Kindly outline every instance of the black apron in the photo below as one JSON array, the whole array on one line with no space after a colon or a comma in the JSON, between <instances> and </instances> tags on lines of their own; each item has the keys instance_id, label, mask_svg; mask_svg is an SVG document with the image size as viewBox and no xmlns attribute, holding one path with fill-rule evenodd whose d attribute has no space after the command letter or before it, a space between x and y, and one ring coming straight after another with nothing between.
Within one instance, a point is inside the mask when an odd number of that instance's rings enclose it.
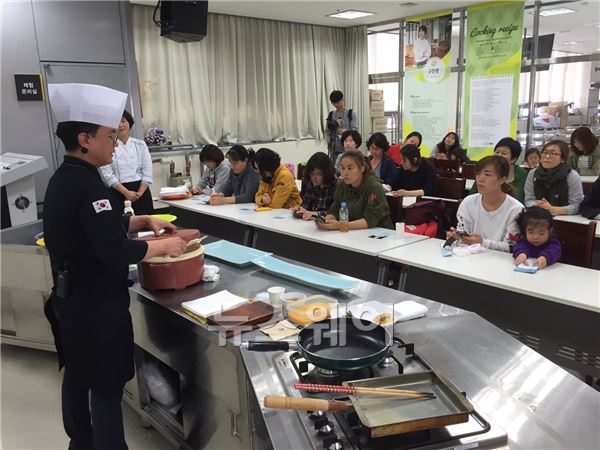
<instances>
[{"instance_id":1,"label":"black apron","mask_svg":"<svg viewBox=\"0 0 600 450\"><path fill-rule=\"evenodd\" d=\"M132 207L136 215L145 215L153 214L153 202L150 188L147 188L141 198L134 202L132 202ZM122 213L124 208L124 202L126 199L122 194L113 188L110 189L115 203L115 208ZM141 180L133 181L134 182L121 183L125 188L131 191L137 191L141 184Z\"/></svg>"},{"instance_id":2,"label":"black apron","mask_svg":"<svg viewBox=\"0 0 600 450\"><path fill-rule=\"evenodd\" d=\"M75 292L66 299L57 296L53 293L46 303L44 310L52 328L59 360L59 368L66 365L71 376L93 389L118 389L134 376L134 366L133 351L134 347L132 323L129 308L130 299L127 286L116 290L101 292Z\"/></svg>"}]
</instances>

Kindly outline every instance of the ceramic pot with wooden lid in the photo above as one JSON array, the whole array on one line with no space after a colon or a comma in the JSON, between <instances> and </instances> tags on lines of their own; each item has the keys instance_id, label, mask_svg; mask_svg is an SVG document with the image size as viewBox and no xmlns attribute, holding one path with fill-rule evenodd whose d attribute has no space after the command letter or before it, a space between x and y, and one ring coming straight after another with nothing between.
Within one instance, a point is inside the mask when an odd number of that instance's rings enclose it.
<instances>
[{"instance_id":1,"label":"ceramic pot with wooden lid","mask_svg":"<svg viewBox=\"0 0 600 450\"><path fill-rule=\"evenodd\" d=\"M146 289L152 290L169 289L183 289L201 281L204 271L204 247L198 242L192 242L196 239L200 238L200 231L192 229L181 229L171 233L166 233L160 236L145 236L138 239L147 241L158 240L178 236L188 243L186 250L181 256L174 258L167 256L159 256L146 259L138 263L138 273L140 284Z\"/></svg>"}]
</instances>

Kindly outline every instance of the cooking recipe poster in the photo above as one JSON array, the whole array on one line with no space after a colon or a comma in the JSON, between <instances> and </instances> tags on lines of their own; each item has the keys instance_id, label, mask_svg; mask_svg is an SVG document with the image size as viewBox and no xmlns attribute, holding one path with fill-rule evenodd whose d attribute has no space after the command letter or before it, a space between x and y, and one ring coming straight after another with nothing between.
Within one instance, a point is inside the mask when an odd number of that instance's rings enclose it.
<instances>
[{"instance_id":1,"label":"cooking recipe poster","mask_svg":"<svg viewBox=\"0 0 600 450\"><path fill-rule=\"evenodd\" d=\"M423 137L421 152L423 156L428 156L437 143L441 141L448 131L449 126L450 64L452 24L452 10L422 16L408 18L405 23L404 40L404 64L405 72L403 94L404 98L403 105L404 116L403 121L403 128L404 136L413 131L419 131Z\"/></svg>"},{"instance_id":2,"label":"cooking recipe poster","mask_svg":"<svg viewBox=\"0 0 600 450\"><path fill-rule=\"evenodd\" d=\"M464 108L462 135L462 141L471 159L478 159L491 153L496 142L507 135L516 139L518 106L519 78L521 66L521 54L522 48L524 3L520 1L490 3L469 7L467 19L465 85Z\"/></svg>"}]
</instances>

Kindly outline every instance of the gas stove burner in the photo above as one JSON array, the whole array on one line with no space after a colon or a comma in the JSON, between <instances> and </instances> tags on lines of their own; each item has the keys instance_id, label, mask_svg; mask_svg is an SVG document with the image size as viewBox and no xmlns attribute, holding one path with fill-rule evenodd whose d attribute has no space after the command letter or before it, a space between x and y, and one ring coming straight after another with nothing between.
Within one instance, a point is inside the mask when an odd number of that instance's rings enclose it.
<instances>
[{"instance_id":1,"label":"gas stove burner","mask_svg":"<svg viewBox=\"0 0 600 450\"><path fill-rule=\"evenodd\" d=\"M378 366L382 368L387 368L392 366L397 363L394 357L390 355L388 355L378 363Z\"/></svg>"},{"instance_id":2,"label":"gas stove burner","mask_svg":"<svg viewBox=\"0 0 600 450\"><path fill-rule=\"evenodd\" d=\"M321 376L325 378L329 378L338 377L340 376L340 372L335 370L324 369L319 367L315 367L315 371Z\"/></svg>"}]
</instances>

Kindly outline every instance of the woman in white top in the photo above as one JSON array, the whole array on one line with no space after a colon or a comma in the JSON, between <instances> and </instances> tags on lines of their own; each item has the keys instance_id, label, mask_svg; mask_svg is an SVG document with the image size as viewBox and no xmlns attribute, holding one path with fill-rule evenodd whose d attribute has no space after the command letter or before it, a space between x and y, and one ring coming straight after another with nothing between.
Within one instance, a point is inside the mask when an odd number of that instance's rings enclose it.
<instances>
[{"instance_id":1,"label":"woman in white top","mask_svg":"<svg viewBox=\"0 0 600 450\"><path fill-rule=\"evenodd\" d=\"M100 167L101 175L106 185L111 188L117 208L123 209L125 200L130 200L136 215L153 214L153 202L149 187L153 183L152 162L149 150L146 144L143 140L136 139L129 136L130 130L134 123L133 118L129 112L125 110L121 119L118 130L118 144L113 155L112 164Z\"/></svg>"},{"instance_id":2,"label":"woman in white top","mask_svg":"<svg viewBox=\"0 0 600 450\"><path fill-rule=\"evenodd\" d=\"M452 228L448 234L468 244L480 244L484 247L495 250L511 252L519 237L519 227L516 220L523 209L523 205L510 194L512 186L506 182L509 174L509 165L505 158L498 155L490 155L478 161L475 168L478 193L468 196L461 202L457 214L458 224L456 229Z\"/></svg>"},{"instance_id":3,"label":"woman in white top","mask_svg":"<svg viewBox=\"0 0 600 450\"><path fill-rule=\"evenodd\" d=\"M427 61L431 56L431 46L429 42L426 38L427 32L427 26L421 25L418 31L418 37L415 41L414 46L414 50L417 66L421 66L425 65Z\"/></svg>"}]
</instances>

